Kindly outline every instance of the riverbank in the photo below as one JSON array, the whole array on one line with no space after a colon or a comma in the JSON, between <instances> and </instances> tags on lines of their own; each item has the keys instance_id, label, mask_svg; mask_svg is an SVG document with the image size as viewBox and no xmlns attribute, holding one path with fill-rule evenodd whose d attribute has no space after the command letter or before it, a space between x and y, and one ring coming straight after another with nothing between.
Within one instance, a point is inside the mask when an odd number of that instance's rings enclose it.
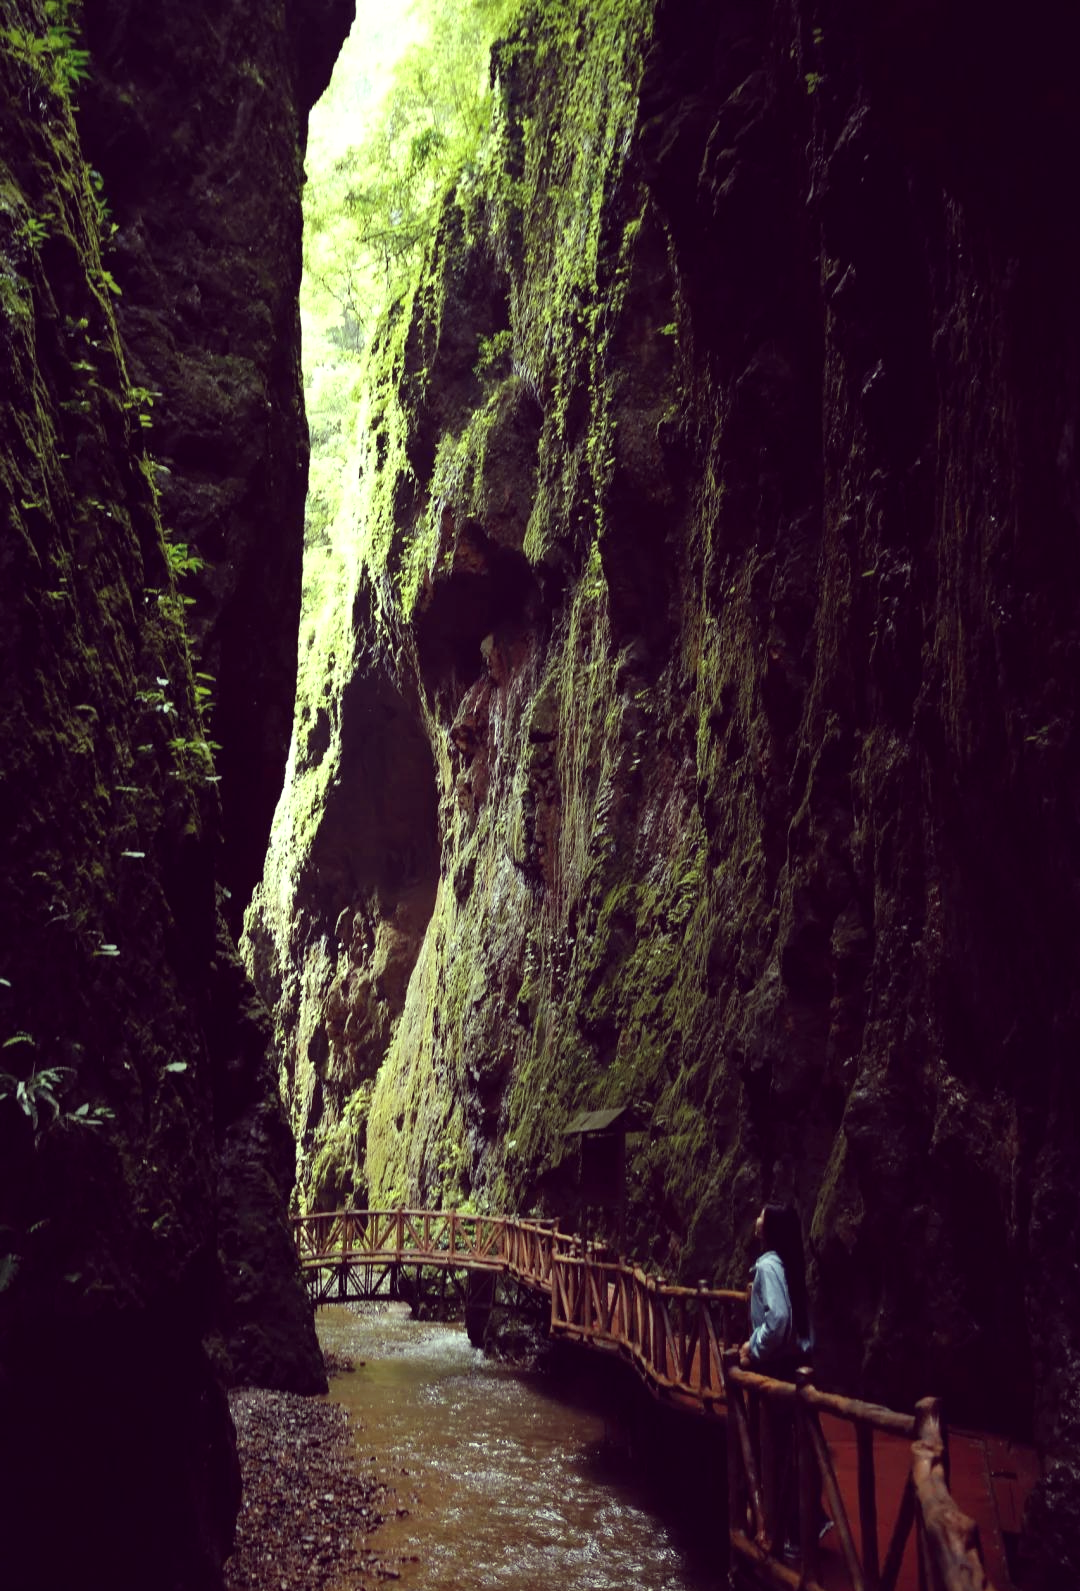
<instances>
[{"instance_id":1,"label":"riverbank","mask_svg":"<svg viewBox=\"0 0 1080 1591\"><path fill-rule=\"evenodd\" d=\"M226 1591L354 1591L399 1577L371 1546L371 1535L387 1515L399 1512L396 1494L376 1473L373 1463L358 1457L354 1437L356 1423L340 1405L294 1394L244 1388L229 1394L243 1482L243 1499L233 1552L225 1566ZM341 1365L328 1363L329 1372L349 1373Z\"/></svg>"}]
</instances>

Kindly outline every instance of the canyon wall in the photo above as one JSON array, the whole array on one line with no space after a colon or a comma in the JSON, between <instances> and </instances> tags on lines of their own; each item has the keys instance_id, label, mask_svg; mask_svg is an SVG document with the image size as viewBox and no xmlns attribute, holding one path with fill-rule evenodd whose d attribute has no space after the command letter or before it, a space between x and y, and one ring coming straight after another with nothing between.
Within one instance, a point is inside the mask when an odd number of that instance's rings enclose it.
<instances>
[{"instance_id":1,"label":"canyon wall","mask_svg":"<svg viewBox=\"0 0 1080 1591\"><path fill-rule=\"evenodd\" d=\"M298 0L174 8L163 25L160 7L145 0L86 0L84 30L95 61L80 119L87 159L100 173L115 229L109 252L124 291L116 306L134 385L146 391L163 520L172 536L192 549L206 565L188 584L195 601L188 618L199 669L212 676L224 843L220 863L226 919L235 930L262 867L271 818L281 787L294 698L302 561L294 527L304 514L309 450L300 369L299 289L302 217L299 205L307 111L323 91L353 14L352 0Z\"/></svg>"},{"instance_id":2,"label":"canyon wall","mask_svg":"<svg viewBox=\"0 0 1080 1591\"><path fill-rule=\"evenodd\" d=\"M326 1379L286 1220L295 1153L277 1092L271 1023L241 964L225 917L255 872L285 754L293 677L307 439L298 389L299 188L307 108L325 81L349 19L342 4L122 4L88 0L81 20L27 0L0 3L0 315L6 381L0 404L0 499L4 516L0 694L2 836L0 940L0 1495L5 1583L24 1591L86 1582L121 1588L218 1588L238 1505L239 1481L224 1382L240 1380L315 1391ZM232 737L222 786L210 739ZM247 826L250 847L229 859L228 832Z\"/></svg>"},{"instance_id":3,"label":"canyon wall","mask_svg":"<svg viewBox=\"0 0 1080 1591\"><path fill-rule=\"evenodd\" d=\"M1074 25L1048 5L1008 20L966 3L625 3L532 7L492 56L500 107L484 157L447 204L424 271L373 355L352 506L356 554L343 594L302 637L301 688L286 792L247 928L248 962L277 1016L306 1202L440 1203L575 1215L566 1123L580 1108L635 1103L649 1126L630 1140L625 1245L670 1277L743 1283L761 1201L793 1196L805 1221L822 1380L900 1406L940 1391L954 1420L1034 1434L1048 1466L1031 1514L1043 1535L1028 1583L1080 1568L1080 1342L1077 1335L1078 749L1078 224L1060 158L1078 146Z\"/></svg>"}]
</instances>

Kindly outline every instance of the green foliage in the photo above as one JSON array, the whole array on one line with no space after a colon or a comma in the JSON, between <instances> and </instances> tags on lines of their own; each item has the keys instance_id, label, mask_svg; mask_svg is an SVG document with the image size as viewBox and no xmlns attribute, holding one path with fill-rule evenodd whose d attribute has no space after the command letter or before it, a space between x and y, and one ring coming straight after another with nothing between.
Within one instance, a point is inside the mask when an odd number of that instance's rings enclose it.
<instances>
[{"instance_id":1,"label":"green foliage","mask_svg":"<svg viewBox=\"0 0 1080 1591\"><path fill-rule=\"evenodd\" d=\"M65 1075L70 1075L71 1069L62 1067L47 1067L35 1071L29 1078L20 1079L6 1072L0 1072L0 1099L13 1098L18 1106L29 1119L36 1134L38 1130L42 1106L52 1110L54 1121L60 1116L61 1110L56 1094ZM24 1034L15 1038L26 1038Z\"/></svg>"},{"instance_id":2,"label":"green foliage","mask_svg":"<svg viewBox=\"0 0 1080 1591\"><path fill-rule=\"evenodd\" d=\"M481 335L478 340L478 356L474 371L478 378L482 379L496 370L502 362L509 358L512 350L512 332L507 328L489 337Z\"/></svg>"},{"instance_id":3,"label":"green foliage","mask_svg":"<svg viewBox=\"0 0 1080 1591\"><path fill-rule=\"evenodd\" d=\"M19 230L22 238L33 251L37 252L48 235L48 223L52 220L51 216L41 217L30 214L22 224Z\"/></svg>"},{"instance_id":4,"label":"green foliage","mask_svg":"<svg viewBox=\"0 0 1080 1591\"><path fill-rule=\"evenodd\" d=\"M194 676L194 687L197 707L201 716L205 718L212 712L214 703L213 692L213 687L216 682L216 677L203 671L197 671Z\"/></svg>"},{"instance_id":5,"label":"green foliage","mask_svg":"<svg viewBox=\"0 0 1080 1591\"><path fill-rule=\"evenodd\" d=\"M205 560L199 555L191 550L186 542L165 540L166 556L171 574L176 578L203 570L206 566Z\"/></svg>"},{"instance_id":6,"label":"green foliage","mask_svg":"<svg viewBox=\"0 0 1080 1591\"><path fill-rule=\"evenodd\" d=\"M487 77L491 40L514 12L516 0L423 0L397 26L411 26L413 43L399 55L380 100L370 82L366 98L348 78L348 48L326 97L313 115L305 196L304 277L302 293L306 397L313 444L307 530L308 547L326 545L342 499L355 428L362 363L378 325L415 278L445 193L460 174L473 166L494 105ZM364 40L363 70L380 30L394 26L393 10L380 1L361 7L353 37ZM351 140L342 139L339 129L355 129Z\"/></svg>"},{"instance_id":7,"label":"green foliage","mask_svg":"<svg viewBox=\"0 0 1080 1591\"><path fill-rule=\"evenodd\" d=\"M152 425L151 410L156 399L161 396L160 392L140 386L133 386L128 389L123 399L125 409L136 413L139 425L144 429L150 429ZM114 285L112 289L117 294L121 291Z\"/></svg>"},{"instance_id":8,"label":"green foliage","mask_svg":"<svg viewBox=\"0 0 1080 1591\"><path fill-rule=\"evenodd\" d=\"M176 761L178 771L193 782L218 783L218 777L214 772L213 753L222 748L217 741L201 736L175 736L168 741L168 746Z\"/></svg>"},{"instance_id":9,"label":"green foliage","mask_svg":"<svg viewBox=\"0 0 1080 1591\"><path fill-rule=\"evenodd\" d=\"M89 169L88 175L101 245L104 246L112 242L118 230L118 225L112 218L111 211L104 190L104 179L98 170Z\"/></svg>"},{"instance_id":10,"label":"green foliage","mask_svg":"<svg viewBox=\"0 0 1080 1591\"><path fill-rule=\"evenodd\" d=\"M61 1125L68 1126L93 1127L101 1126L107 1121L115 1119L115 1113L107 1106L85 1102L71 1112L61 1116Z\"/></svg>"},{"instance_id":11,"label":"green foliage","mask_svg":"<svg viewBox=\"0 0 1080 1591\"><path fill-rule=\"evenodd\" d=\"M67 99L90 74L90 53L76 43L75 5L70 0L45 0L44 11L45 31L39 35L19 27L0 28L0 40L27 69L36 83Z\"/></svg>"},{"instance_id":12,"label":"green foliage","mask_svg":"<svg viewBox=\"0 0 1080 1591\"><path fill-rule=\"evenodd\" d=\"M487 58L492 39L514 9L509 0L431 0L422 9L428 37L407 50L399 61L379 115L365 138L345 149L319 181L310 182L305 198L305 263L309 309L330 322L327 335L340 347L359 354L386 302L402 289L433 229L435 211L448 182L474 157L490 118L491 98L487 82Z\"/></svg>"}]
</instances>

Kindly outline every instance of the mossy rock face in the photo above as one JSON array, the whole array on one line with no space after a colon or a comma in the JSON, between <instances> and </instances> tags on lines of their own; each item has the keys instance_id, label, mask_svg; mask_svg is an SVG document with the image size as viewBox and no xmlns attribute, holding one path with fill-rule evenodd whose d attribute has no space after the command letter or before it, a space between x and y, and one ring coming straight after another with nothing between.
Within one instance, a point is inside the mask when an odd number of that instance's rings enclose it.
<instances>
[{"instance_id":1,"label":"mossy rock face","mask_svg":"<svg viewBox=\"0 0 1080 1591\"><path fill-rule=\"evenodd\" d=\"M149 245L161 158L175 186L197 186L196 129L173 102L169 118L140 77L150 47L168 58L181 99L197 79L208 103L229 92L214 78L218 37L204 8L84 6L100 99L73 115L70 45L41 44L40 8L15 2L0 33L0 335L6 379L0 401L0 738L0 897L0 1484L9 1525L4 1571L13 1583L58 1585L86 1579L130 1590L150 1584L186 1591L218 1585L240 1497L223 1379L247 1379L311 1392L326 1384L286 1217L295 1154L277 1095L270 1018L246 976L221 916L221 798L176 573L178 519L161 519L167 472L149 407L150 388L173 399L170 331L237 261L236 233L218 233L218 273L209 267L215 241L188 232L176 207L169 261ZM234 349L216 345L190 390L190 436L205 440L235 430L239 453L260 382L243 326ZM288 154L283 232L295 240L303 109L285 42L262 90ZM114 247L82 136L92 121L96 152L113 156ZM245 249L244 270L270 283L282 263L281 236ZM225 6L211 20L231 36L265 28L265 9ZM302 479L302 417L294 412L277 437L295 481ZM298 343L286 317L273 354L291 384ZM261 603L249 560L231 574L236 604ZM133 78L108 97L109 72L126 59ZM203 308L227 338L229 310ZM269 567L282 551L271 533L264 545ZM64 1497L65 1530L55 1530L57 1497Z\"/></svg>"},{"instance_id":2,"label":"mossy rock face","mask_svg":"<svg viewBox=\"0 0 1080 1591\"><path fill-rule=\"evenodd\" d=\"M222 8L204 0L171 7L164 21L154 8L107 0L86 0L82 10L95 70L82 93L81 128L88 161L100 172L114 232L109 266L122 291L115 306L133 382L153 395L148 441L159 468L162 514L171 535L198 551L207 565L188 586L196 601L187 615L201 669L213 675L224 846L220 869L227 888L226 915L235 932L259 875L287 753L295 680L308 448L299 359L300 206L307 111L322 92L354 14L348 0L233 0Z\"/></svg>"},{"instance_id":3,"label":"mossy rock face","mask_svg":"<svg viewBox=\"0 0 1080 1591\"><path fill-rule=\"evenodd\" d=\"M1031 1425L1060 1448L1077 1389L1074 1288L1073 1235L1058 1219L1077 1192L1066 1145L1075 1119L1077 832L1071 805L1077 717L1074 417L1080 334L1070 281L1080 254L1074 213L1053 202L1038 137L1073 137L1076 113L1020 84L981 163L972 127L987 133L993 46L947 97L925 63L956 46L947 25L850 16L834 37L806 10L675 4L530 10L495 53L503 104L477 176L448 200L426 269L388 327L373 364L356 512L358 573L335 622L328 719L341 725L349 692L393 703L436 820L410 978L363 1053L369 1198L574 1212L564 1126L578 1108L636 1102L651 1124L631 1145L623 1241L670 1276L744 1282L754 1214L766 1196L797 1200L808 1242L822 1377L905 1407L930 1387L947 1393L955 1419ZM274 856L252 929L267 990L317 973L329 928L313 878L290 901ZM289 1096L313 1137L332 1131L360 1077L342 1073ZM367 863L354 886L342 854L332 907L384 921L403 897L391 882L372 908ZM317 858L322 810L300 776L293 825ZM375 972L374 934L350 971L363 1004ZM927 128L949 133L941 163L906 112L909 91ZM1003 1405L998 1366L1017 1367Z\"/></svg>"}]
</instances>

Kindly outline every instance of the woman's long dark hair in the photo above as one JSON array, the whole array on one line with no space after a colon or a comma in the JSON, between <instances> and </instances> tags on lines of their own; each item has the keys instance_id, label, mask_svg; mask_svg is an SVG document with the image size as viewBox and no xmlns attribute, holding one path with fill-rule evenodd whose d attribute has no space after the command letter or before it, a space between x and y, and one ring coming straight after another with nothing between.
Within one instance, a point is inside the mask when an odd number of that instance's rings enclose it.
<instances>
[{"instance_id":1,"label":"woman's long dark hair","mask_svg":"<svg viewBox=\"0 0 1080 1591\"><path fill-rule=\"evenodd\" d=\"M772 1249L777 1253L783 1265L792 1307L793 1320L797 1337L806 1342L810 1337L804 1254L800 1221L792 1205L770 1204L764 1205L761 1236L763 1249Z\"/></svg>"}]
</instances>

